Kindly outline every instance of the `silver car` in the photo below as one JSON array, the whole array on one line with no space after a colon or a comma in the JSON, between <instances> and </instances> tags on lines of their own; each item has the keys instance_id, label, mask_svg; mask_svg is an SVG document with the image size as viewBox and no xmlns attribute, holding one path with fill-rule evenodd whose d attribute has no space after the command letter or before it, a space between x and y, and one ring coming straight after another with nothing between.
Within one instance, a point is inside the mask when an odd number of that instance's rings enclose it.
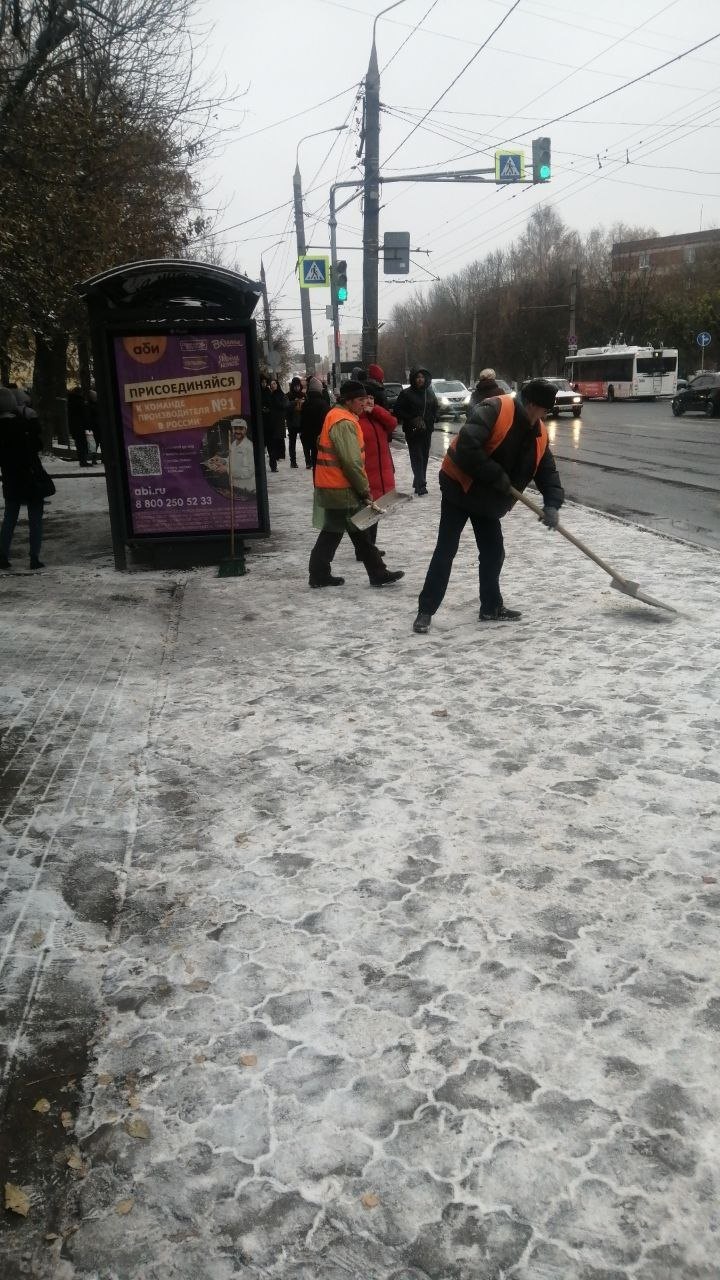
<instances>
[{"instance_id":1,"label":"silver car","mask_svg":"<svg viewBox=\"0 0 720 1280\"><path fill-rule=\"evenodd\" d=\"M470 404L470 391L462 382L453 380L433 379L432 388L435 393L438 404L438 418L449 417L457 420L465 414Z\"/></svg>"}]
</instances>

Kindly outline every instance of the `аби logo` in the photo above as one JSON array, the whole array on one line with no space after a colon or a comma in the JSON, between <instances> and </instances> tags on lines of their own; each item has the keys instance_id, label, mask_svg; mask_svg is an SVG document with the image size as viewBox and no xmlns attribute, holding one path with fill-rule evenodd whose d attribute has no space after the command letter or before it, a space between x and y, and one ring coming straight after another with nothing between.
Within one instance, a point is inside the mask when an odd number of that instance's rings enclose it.
<instances>
[{"instance_id":1,"label":"\u0430\u0431\u0438 logo","mask_svg":"<svg viewBox=\"0 0 720 1280\"><path fill-rule=\"evenodd\" d=\"M156 363L164 356L167 346L167 337L160 335L140 335L140 336L123 337L123 346L126 353L136 362L147 365Z\"/></svg>"}]
</instances>

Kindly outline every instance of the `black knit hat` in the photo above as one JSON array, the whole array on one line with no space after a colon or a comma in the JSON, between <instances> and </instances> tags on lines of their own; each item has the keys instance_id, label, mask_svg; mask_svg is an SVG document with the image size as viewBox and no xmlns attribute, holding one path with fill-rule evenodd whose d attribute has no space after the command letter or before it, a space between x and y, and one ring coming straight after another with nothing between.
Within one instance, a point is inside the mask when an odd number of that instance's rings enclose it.
<instances>
[{"instance_id":1,"label":"black knit hat","mask_svg":"<svg viewBox=\"0 0 720 1280\"><path fill-rule=\"evenodd\" d=\"M554 385L545 379L537 378L531 380L522 387L522 399L527 404L532 404L550 411L554 407L557 389Z\"/></svg>"},{"instance_id":2,"label":"black knit hat","mask_svg":"<svg viewBox=\"0 0 720 1280\"><path fill-rule=\"evenodd\" d=\"M366 388L362 382L355 380L349 380L340 385L339 396L341 402L345 402L352 399L366 395Z\"/></svg>"}]
</instances>

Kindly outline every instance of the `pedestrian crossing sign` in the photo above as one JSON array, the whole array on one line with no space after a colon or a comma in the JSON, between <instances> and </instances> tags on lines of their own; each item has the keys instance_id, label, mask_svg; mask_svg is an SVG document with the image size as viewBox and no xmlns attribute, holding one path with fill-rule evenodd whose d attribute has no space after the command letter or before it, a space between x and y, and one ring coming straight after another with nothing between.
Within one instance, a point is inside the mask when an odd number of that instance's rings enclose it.
<instances>
[{"instance_id":1,"label":"pedestrian crossing sign","mask_svg":"<svg viewBox=\"0 0 720 1280\"><path fill-rule=\"evenodd\" d=\"M329 257L325 256L319 257L301 256L299 261L300 287L306 288L322 287L326 288L330 286L330 274Z\"/></svg>"},{"instance_id":2,"label":"pedestrian crossing sign","mask_svg":"<svg viewBox=\"0 0 720 1280\"><path fill-rule=\"evenodd\" d=\"M525 167L524 152L520 151L511 152L498 149L495 153L495 181L500 183L522 181L525 176Z\"/></svg>"}]
</instances>

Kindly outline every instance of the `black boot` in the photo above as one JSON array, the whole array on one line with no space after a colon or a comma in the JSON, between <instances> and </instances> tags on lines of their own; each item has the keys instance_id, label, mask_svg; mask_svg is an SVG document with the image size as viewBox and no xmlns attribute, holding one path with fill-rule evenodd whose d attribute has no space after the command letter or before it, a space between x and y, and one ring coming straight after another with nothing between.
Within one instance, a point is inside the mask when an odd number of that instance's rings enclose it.
<instances>
[{"instance_id":1,"label":"black boot","mask_svg":"<svg viewBox=\"0 0 720 1280\"><path fill-rule=\"evenodd\" d=\"M520 619L522 615L519 611L506 608L503 604L491 611L481 609L479 615L479 621L515 621Z\"/></svg>"},{"instance_id":2,"label":"black boot","mask_svg":"<svg viewBox=\"0 0 720 1280\"><path fill-rule=\"evenodd\" d=\"M338 587L344 585L345 580L341 577L330 575L327 579L321 580L309 576L309 586L314 589L321 589L327 587Z\"/></svg>"},{"instance_id":3,"label":"black boot","mask_svg":"<svg viewBox=\"0 0 720 1280\"><path fill-rule=\"evenodd\" d=\"M404 577L404 570L392 571L386 570L384 574L376 578L371 579L370 585L374 587L381 587L395 583Z\"/></svg>"}]
</instances>

